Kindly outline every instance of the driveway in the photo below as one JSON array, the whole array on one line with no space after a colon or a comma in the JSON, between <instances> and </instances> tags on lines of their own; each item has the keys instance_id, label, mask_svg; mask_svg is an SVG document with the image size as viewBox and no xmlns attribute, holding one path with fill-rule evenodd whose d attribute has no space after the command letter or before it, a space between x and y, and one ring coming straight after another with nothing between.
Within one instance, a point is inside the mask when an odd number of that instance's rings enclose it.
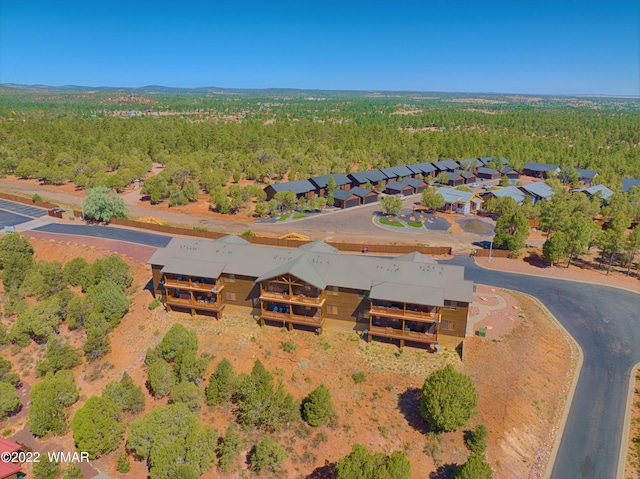
<instances>
[{"instance_id":1,"label":"driveway","mask_svg":"<svg viewBox=\"0 0 640 479\"><path fill-rule=\"evenodd\" d=\"M583 349L584 360L551 477L553 479L607 479L616 477L625 419L627 395L631 370L640 358L640 295L624 290L603 286L487 270L476 265L467 257L458 256L447 263L465 266L465 277L475 282L524 292L538 298L562 324Z\"/></svg>"}]
</instances>

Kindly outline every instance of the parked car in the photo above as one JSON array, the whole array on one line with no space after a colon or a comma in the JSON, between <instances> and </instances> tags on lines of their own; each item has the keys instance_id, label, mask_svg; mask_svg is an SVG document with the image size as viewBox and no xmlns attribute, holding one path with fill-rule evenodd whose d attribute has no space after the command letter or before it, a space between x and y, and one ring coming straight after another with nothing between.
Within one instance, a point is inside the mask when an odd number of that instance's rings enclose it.
<instances>
[{"instance_id":1,"label":"parked car","mask_svg":"<svg viewBox=\"0 0 640 479\"><path fill-rule=\"evenodd\" d=\"M475 188L479 187L479 184L477 183L472 183L470 186L470 187Z\"/></svg>"},{"instance_id":2,"label":"parked car","mask_svg":"<svg viewBox=\"0 0 640 479\"><path fill-rule=\"evenodd\" d=\"M404 195L400 195L399 198L401 200L405 200L406 198L406 196Z\"/></svg>"}]
</instances>

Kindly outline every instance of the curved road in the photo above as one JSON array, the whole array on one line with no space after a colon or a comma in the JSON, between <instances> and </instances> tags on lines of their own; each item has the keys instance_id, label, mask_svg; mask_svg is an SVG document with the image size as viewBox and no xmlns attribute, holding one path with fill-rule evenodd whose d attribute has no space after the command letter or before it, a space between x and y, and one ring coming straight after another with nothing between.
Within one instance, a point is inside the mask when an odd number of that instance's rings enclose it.
<instances>
[{"instance_id":1,"label":"curved road","mask_svg":"<svg viewBox=\"0 0 640 479\"><path fill-rule=\"evenodd\" d=\"M629 291L604 286L508 273L483 269L466 257L457 257L447 263L465 266L465 276L474 282L521 291L539 299L562 324L583 349L584 360L551 477L553 479L611 479L616 478L625 419L626 405L630 374L634 365L640 361L640 295Z\"/></svg>"},{"instance_id":2,"label":"curved road","mask_svg":"<svg viewBox=\"0 0 640 479\"><path fill-rule=\"evenodd\" d=\"M624 427L627 395L631 370L640 359L640 294L611 287L502 272L480 268L468 256L458 256L446 263L464 265L466 278L478 283L521 291L539 299L583 348L584 360L551 477L553 479L611 479L616 477ZM167 240L166 236L108 227L92 234L105 234L105 230L111 230L121 240L145 244L160 244ZM59 227L62 233L87 234L87 228Z\"/></svg>"}]
</instances>

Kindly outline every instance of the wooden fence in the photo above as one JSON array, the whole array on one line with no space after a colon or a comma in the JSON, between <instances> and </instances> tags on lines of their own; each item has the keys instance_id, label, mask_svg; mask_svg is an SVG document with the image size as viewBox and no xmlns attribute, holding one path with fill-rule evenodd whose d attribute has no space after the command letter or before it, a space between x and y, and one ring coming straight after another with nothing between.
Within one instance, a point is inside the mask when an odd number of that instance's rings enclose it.
<instances>
[{"instance_id":1,"label":"wooden fence","mask_svg":"<svg viewBox=\"0 0 640 479\"><path fill-rule=\"evenodd\" d=\"M438 247L403 245L393 245L361 243L329 242L327 243L341 251L354 252L362 252L367 245L369 249L369 253L380 254L404 254L416 251L424 254L437 255L451 255L451 247ZM207 231L163 225L151 224L128 219L113 219L110 224L129 227L173 235L187 236L214 240L227 235L227 233ZM308 241L293 240L256 236L243 236L244 239L254 244L292 248L296 248L304 244L308 243Z\"/></svg>"}]
</instances>

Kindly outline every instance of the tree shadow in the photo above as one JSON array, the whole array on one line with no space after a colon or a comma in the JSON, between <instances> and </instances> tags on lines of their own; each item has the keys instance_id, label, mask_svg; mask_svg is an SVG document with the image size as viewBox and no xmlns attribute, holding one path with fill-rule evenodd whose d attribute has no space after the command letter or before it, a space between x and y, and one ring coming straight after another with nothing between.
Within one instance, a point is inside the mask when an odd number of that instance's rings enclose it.
<instances>
[{"instance_id":1,"label":"tree shadow","mask_svg":"<svg viewBox=\"0 0 640 479\"><path fill-rule=\"evenodd\" d=\"M458 470L458 466L454 464L446 464L438 467L436 471L431 472L429 475L429 479L452 479L457 471Z\"/></svg>"},{"instance_id":2,"label":"tree shadow","mask_svg":"<svg viewBox=\"0 0 640 479\"><path fill-rule=\"evenodd\" d=\"M551 264L546 260L542 257L535 253L531 253L528 257L524 258L524 262L538 268L547 268L551 266Z\"/></svg>"},{"instance_id":3,"label":"tree shadow","mask_svg":"<svg viewBox=\"0 0 640 479\"><path fill-rule=\"evenodd\" d=\"M420 401L422 394L421 388L409 388L398 396L398 408L409 425L414 429L424 434L426 434L431 431L427 423L420 415Z\"/></svg>"},{"instance_id":4,"label":"tree shadow","mask_svg":"<svg viewBox=\"0 0 640 479\"><path fill-rule=\"evenodd\" d=\"M331 463L327 460L325 460L325 465L317 468L309 475L305 479L334 479L336 474L335 469L337 463Z\"/></svg>"}]
</instances>

